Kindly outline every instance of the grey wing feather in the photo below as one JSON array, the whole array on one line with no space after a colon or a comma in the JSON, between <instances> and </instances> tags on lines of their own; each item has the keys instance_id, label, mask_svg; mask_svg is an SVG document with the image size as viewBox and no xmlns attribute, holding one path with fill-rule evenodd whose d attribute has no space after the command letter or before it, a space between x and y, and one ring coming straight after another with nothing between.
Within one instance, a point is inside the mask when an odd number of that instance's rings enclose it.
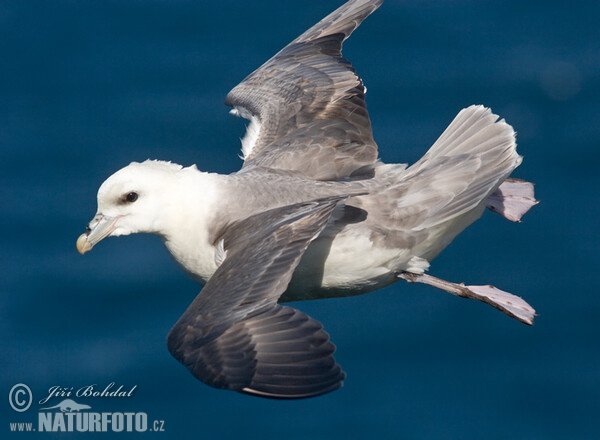
<instances>
[{"instance_id":1,"label":"grey wing feather","mask_svg":"<svg viewBox=\"0 0 600 440\"><path fill-rule=\"evenodd\" d=\"M305 398L327 393L340 387L345 375L333 358L335 347L329 340L329 336L322 328L321 324L298 310L290 307L278 305L264 312L237 323L210 344L222 354L215 357L228 373L228 383L221 381L221 385L246 393L270 398Z\"/></svg>"},{"instance_id":2,"label":"grey wing feather","mask_svg":"<svg viewBox=\"0 0 600 440\"><path fill-rule=\"evenodd\" d=\"M338 388L345 376L332 357L335 348L318 322L294 309L277 305L277 300L285 290L300 259L309 244L325 226L340 197L273 209L227 227L222 236L227 256L201 292L174 326L168 337L168 348L175 358L181 362L200 380L212 386L273 398L300 398L322 394Z\"/></svg>"},{"instance_id":3,"label":"grey wing feather","mask_svg":"<svg viewBox=\"0 0 600 440\"><path fill-rule=\"evenodd\" d=\"M244 167L259 166L302 172L307 177L322 180L330 180L368 172L377 161L377 146L373 140L371 126L365 103L365 88L349 62L341 56L342 44L366 17L379 7L383 0L351 0L297 38L238 85L227 95L226 104L235 108L231 111L252 121L242 142Z\"/></svg>"}]
</instances>

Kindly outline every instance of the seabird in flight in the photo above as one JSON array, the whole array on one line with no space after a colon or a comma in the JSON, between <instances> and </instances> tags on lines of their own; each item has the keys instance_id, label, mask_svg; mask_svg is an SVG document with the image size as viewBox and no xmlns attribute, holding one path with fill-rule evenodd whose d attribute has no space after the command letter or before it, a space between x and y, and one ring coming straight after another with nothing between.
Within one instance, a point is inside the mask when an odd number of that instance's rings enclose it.
<instances>
[{"instance_id":1,"label":"seabird in flight","mask_svg":"<svg viewBox=\"0 0 600 440\"><path fill-rule=\"evenodd\" d=\"M365 104L365 86L341 52L342 43L383 0L351 0L302 34L235 87L225 98L233 113L250 121L242 141L243 167L229 176L199 171L195 165L185 167L164 161L135 162L116 172L102 184L97 194L98 211L76 243L82 255L105 237L142 233L158 234L181 267L204 287L168 335L168 350L200 380L212 386L270 398L301 398L319 395L339 388L346 375L333 358L335 348L319 322L282 302L356 295L382 288L399 280L429 284L458 296L482 300L525 324L532 324L536 311L521 298L491 286L470 286L445 281L426 274L432 260L463 230L481 216L486 207L515 222L535 203L532 183L508 177L523 159L517 153L513 127L481 105L462 109L425 155L413 165L381 163Z\"/></svg>"}]
</instances>

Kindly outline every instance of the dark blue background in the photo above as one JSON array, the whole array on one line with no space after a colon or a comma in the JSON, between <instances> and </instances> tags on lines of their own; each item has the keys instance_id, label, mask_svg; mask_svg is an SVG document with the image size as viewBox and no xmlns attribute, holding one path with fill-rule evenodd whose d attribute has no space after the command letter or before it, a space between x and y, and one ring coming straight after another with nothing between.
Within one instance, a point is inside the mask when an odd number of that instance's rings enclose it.
<instances>
[{"instance_id":1,"label":"dark blue background","mask_svg":"<svg viewBox=\"0 0 600 440\"><path fill-rule=\"evenodd\" d=\"M163 159L222 173L234 172L242 165L237 156L244 123L228 115L222 101L231 88L292 39L339 5L341 1L124 1L5 1L0 3L0 265L1 393L4 397L15 382L30 385L37 402L24 414L13 412L3 396L1 437L8 433L8 421L36 421L39 400L50 386L139 385L132 399L85 399L96 411L146 411L150 418L164 419L166 432L204 439L241 438L563 439L596 438L600 392L599 199L598 168L600 137L600 41L597 2L507 1L388 1L346 42L345 53L365 80L369 110L383 161L412 163L424 153L460 109L474 103L486 104L515 127L524 162L513 175L535 182L539 204L517 225L489 213L463 233L431 266L432 275L473 284L491 283L525 298L540 312L534 327L522 325L486 305L456 298L429 287L400 284L361 297L300 303L296 306L323 322L338 348L336 358L349 375L343 389L320 398L292 402L263 400L210 388L197 381L167 353L165 339L168 331L199 289L180 272L157 237L143 235L107 240L83 258L75 250L75 240L96 211L96 190L108 175L134 160Z\"/></svg>"}]
</instances>

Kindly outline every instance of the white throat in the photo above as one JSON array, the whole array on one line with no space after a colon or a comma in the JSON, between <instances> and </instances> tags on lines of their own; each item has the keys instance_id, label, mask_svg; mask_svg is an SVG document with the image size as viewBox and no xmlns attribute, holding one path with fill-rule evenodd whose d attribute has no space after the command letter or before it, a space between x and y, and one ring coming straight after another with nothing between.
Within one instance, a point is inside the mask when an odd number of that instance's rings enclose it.
<instances>
[{"instance_id":1,"label":"white throat","mask_svg":"<svg viewBox=\"0 0 600 440\"><path fill-rule=\"evenodd\" d=\"M215 211L215 206L219 200L218 181L225 176L200 172L191 168L185 170L184 183L187 190L179 195L164 219L165 226L161 235L167 248L177 262L195 280L202 283L206 282L217 268L214 257L215 247L210 241L209 227L212 223Z\"/></svg>"}]
</instances>

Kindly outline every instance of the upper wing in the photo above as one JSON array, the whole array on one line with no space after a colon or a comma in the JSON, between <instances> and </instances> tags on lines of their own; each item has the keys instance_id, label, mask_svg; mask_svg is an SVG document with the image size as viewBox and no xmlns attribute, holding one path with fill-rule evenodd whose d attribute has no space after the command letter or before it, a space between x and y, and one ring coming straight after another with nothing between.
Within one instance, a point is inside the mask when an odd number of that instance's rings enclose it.
<instances>
[{"instance_id":1,"label":"upper wing","mask_svg":"<svg viewBox=\"0 0 600 440\"><path fill-rule=\"evenodd\" d=\"M377 146L373 140L371 126L365 103L365 88L349 62L341 56L342 44L367 16L380 6L383 0L350 0L293 41L272 58L246 78L227 95L225 103L235 108L231 112L251 121L242 143L244 166L261 166L300 172L313 179L328 180L355 175L370 169L377 159Z\"/></svg>"},{"instance_id":2,"label":"upper wing","mask_svg":"<svg viewBox=\"0 0 600 440\"><path fill-rule=\"evenodd\" d=\"M318 201L293 205L268 211L236 223L226 229L223 235L222 263L200 293L172 329L168 337L168 347L173 356L187 367L195 377L212 386L268 397L283 398L297 398L315 396L339 388L345 375L333 358L334 347L320 324L300 311L277 304L278 297L284 292L301 257L309 244L325 226L339 198L331 198Z\"/></svg>"}]
</instances>

